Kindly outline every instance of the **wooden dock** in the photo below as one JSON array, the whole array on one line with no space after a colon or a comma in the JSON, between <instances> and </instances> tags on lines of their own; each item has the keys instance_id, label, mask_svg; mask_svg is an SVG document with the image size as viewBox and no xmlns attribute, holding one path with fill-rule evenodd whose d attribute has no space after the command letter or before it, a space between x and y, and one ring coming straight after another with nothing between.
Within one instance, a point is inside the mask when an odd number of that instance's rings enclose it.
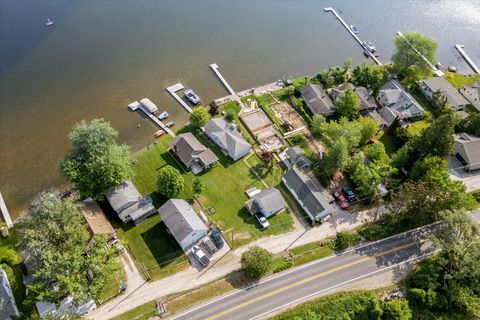
<instances>
[{"instance_id":1,"label":"wooden dock","mask_svg":"<svg viewBox=\"0 0 480 320\"><path fill-rule=\"evenodd\" d=\"M459 52L464 59L477 74L480 74L480 70L478 66L474 63L464 50L464 45L462 45L456 44L455 47Z\"/></svg>"},{"instance_id":2,"label":"wooden dock","mask_svg":"<svg viewBox=\"0 0 480 320\"><path fill-rule=\"evenodd\" d=\"M412 49L424 60L433 71L436 76L440 77L444 76L444 73L435 66L421 53L407 41L407 42ZM397 31L397 35L401 37L404 37L403 33L399 31Z\"/></svg>"},{"instance_id":3,"label":"wooden dock","mask_svg":"<svg viewBox=\"0 0 480 320\"><path fill-rule=\"evenodd\" d=\"M367 52L369 56L373 59L376 64L380 66L384 66L383 65L380 61L373 53L369 51L364 47L362 42L360 38L354 33L353 32L347 24L335 10L332 7L323 8L325 12L332 12L334 15L354 38L360 45L364 51L365 52Z\"/></svg>"},{"instance_id":4,"label":"wooden dock","mask_svg":"<svg viewBox=\"0 0 480 320\"><path fill-rule=\"evenodd\" d=\"M166 89L180 105L185 108L187 112L191 113L192 111L192 110L176 93L176 92L184 89L184 87L181 83L177 83L173 85L166 88Z\"/></svg>"},{"instance_id":5,"label":"wooden dock","mask_svg":"<svg viewBox=\"0 0 480 320\"><path fill-rule=\"evenodd\" d=\"M223 77L218 69L219 69L218 65L215 63L214 63L210 65L210 67L214 72L216 75L220 80L230 94L230 95L234 95L236 94L232 87L230 86L224 77Z\"/></svg>"},{"instance_id":6,"label":"wooden dock","mask_svg":"<svg viewBox=\"0 0 480 320\"><path fill-rule=\"evenodd\" d=\"M0 194L0 219L4 221L8 229L12 228L14 225L11 218L8 210L1 193Z\"/></svg>"},{"instance_id":7,"label":"wooden dock","mask_svg":"<svg viewBox=\"0 0 480 320\"><path fill-rule=\"evenodd\" d=\"M138 108L136 109L139 109L156 124L163 130L173 137L175 137L175 134L161 121L153 114L148 111L144 106L139 103L138 104Z\"/></svg>"}]
</instances>

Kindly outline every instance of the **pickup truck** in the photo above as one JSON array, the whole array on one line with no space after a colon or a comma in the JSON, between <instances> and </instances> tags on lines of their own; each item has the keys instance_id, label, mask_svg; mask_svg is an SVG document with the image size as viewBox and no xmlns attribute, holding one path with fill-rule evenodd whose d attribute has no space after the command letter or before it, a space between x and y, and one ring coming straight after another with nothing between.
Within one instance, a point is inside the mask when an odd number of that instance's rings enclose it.
<instances>
[{"instance_id":1,"label":"pickup truck","mask_svg":"<svg viewBox=\"0 0 480 320\"><path fill-rule=\"evenodd\" d=\"M200 249L199 246L193 246L192 250L193 254L198 261L205 267L209 264L210 260L209 259L203 251L203 250Z\"/></svg>"}]
</instances>

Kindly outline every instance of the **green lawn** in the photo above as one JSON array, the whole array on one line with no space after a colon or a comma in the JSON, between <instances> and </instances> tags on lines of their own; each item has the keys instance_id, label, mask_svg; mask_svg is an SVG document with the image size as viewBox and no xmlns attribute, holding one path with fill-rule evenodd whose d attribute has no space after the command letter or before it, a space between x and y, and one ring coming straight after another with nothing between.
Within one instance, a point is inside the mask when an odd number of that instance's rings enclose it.
<instances>
[{"instance_id":1,"label":"green lawn","mask_svg":"<svg viewBox=\"0 0 480 320\"><path fill-rule=\"evenodd\" d=\"M201 143L211 148L220 159L219 164L201 175L206 187L205 191L197 197L204 211L209 212L209 218L224 231L227 240L232 246L232 233L235 247L248 243L263 236L285 232L292 228L293 222L289 210L284 211L269 219L271 226L268 230L261 230L259 224L244 208L244 204L248 199L243 191L254 186L260 189L266 188L242 159L235 162L223 154L218 147L209 141L203 135L195 134ZM119 235L129 246L131 250L140 262L148 269L153 279L176 271L176 266L187 259L181 252L177 253L178 249L167 234L159 216L155 215L138 226L128 225L120 225ZM134 168L135 175L132 180L142 195L151 195L157 208L167 200L156 192L158 170L166 165L171 165L182 171L185 181L185 191L178 197L191 201L192 197L191 188L194 176L191 172L185 172L168 151L168 144L172 138L164 135L153 147L143 149L131 156L138 161ZM260 174L269 186L274 186L280 183L284 171L277 165L270 170L263 170ZM254 167L260 164L260 160L257 155L252 155L248 160L249 165ZM182 131L189 131L188 127Z\"/></svg>"},{"instance_id":2,"label":"green lawn","mask_svg":"<svg viewBox=\"0 0 480 320\"><path fill-rule=\"evenodd\" d=\"M421 131L425 128L429 126L429 123L424 120L420 120L422 121L418 121L411 123L411 125L407 130L412 136L416 136L420 135Z\"/></svg>"},{"instance_id":3,"label":"green lawn","mask_svg":"<svg viewBox=\"0 0 480 320\"><path fill-rule=\"evenodd\" d=\"M114 227L119 229L117 233L119 237L127 246L136 261L138 270L146 269L150 278L154 280L165 277L187 267L188 258L184 254L180 247L175 243L173 238L169 236L159 214L155 214L147 219L136 227L132 223L124 224L119 221L114 221Z\"/></svg>"},{"instance_id":4,"label":"green lawn","mask_svg":"<svg viewBox=\"0 0 480 320\"><path fill-rule=\"evenodd\" d=\"M466 76L462 74L459 73L445 72L445 79L447 79L454 87L458 89L467 84L472 84L476 82L478 80L480 80L480 75Z\"/></svg>"},{"instance_id":5,"label":"green lawn","mask_svg":"<svg viewBox=\"0 0 480 320\"><path fill-rule=\"evenodd\" d=\"M376 139L384 144L385 148L386 151L389 156L393 155L398 149L393 137L388 133L384 131L381 131L377 134Z\"/></svg>"}]
</instances>

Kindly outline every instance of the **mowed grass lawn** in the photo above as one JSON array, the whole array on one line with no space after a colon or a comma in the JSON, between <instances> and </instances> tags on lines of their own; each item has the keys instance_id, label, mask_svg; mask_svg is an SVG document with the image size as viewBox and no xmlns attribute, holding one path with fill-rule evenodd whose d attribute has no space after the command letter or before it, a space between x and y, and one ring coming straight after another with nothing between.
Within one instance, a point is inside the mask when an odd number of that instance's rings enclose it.
<instances>
[{"instance_id":1,"label":"mowed grass lawn","mask_svg":"<svg viewBox=\"0 0 480 320\"><path fill-rule=\"evenodd\" d=\"M207 213L209 219L223 230L226 240L235 247L248 243L263 236L285 232L293 227L293 219L288 209L268 219L272 227L266 230L261 229L256 219L252 217L244 207L244 202L249 200L244 191L251 187L266 188L248 166L256 166L262 162L256 154L250 155L248 159L248 165L244 162L244 158L234 162L224 155L217 146L207 140L204 136L197 134L197 138L205 145L213 150L220 160L215 167L200 175L206 186L205 191L196 198ZM159 215L156 214L137 226L131 224L119 225L119 235L128 245L138 260L149 272L152 278L156 279L175 272L184 267L187 259L171 236L168 235ZM192 203L192 183L195 177L190 171L186 171L168 151L169 143L173 137L165 136L157 140L156 144L148 148L143 149L132 155L132 160L138 160L133 167L135 174L132 181L142 195L151 195L157 208L161 206L167 199L157 192L158 170L167 165L172 165L182 172L185 182L185 190L179 197ZM271 170L263 170L262 177L269 186L277 186L280 182L284 171L276 164Z\"/></svg>"},{"instance_id":2,"label":"mowed grass lawn","mask_svg":"<svg viewBox=\"0 0 480 320\"><path fill-rule=\"evenodd\" d=\"M429 124L428 122L424 120L419 120L421 121L418 121L411 123L411 126L407 128L407 130L411 135L416 136L420 135L421 131L425 128L429 126Z\"/></svg>"}]
</instances>

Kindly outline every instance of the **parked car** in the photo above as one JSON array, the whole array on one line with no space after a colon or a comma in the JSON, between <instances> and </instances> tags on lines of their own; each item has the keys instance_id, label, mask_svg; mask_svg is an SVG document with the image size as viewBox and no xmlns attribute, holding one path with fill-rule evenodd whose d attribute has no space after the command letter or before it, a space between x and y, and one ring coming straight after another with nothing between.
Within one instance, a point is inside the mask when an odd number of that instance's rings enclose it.
<instances>
[{"instance_id":1,"label":"parked car","mask_svg":"<svg viewBox=\"0 0 480 320\"><path fill-rule=\"evenodd\" d=\"M222 248L224 245L224 240L222 236L221 232L219 228L214 228L212 231L210 236L215 244L217 248Z\"/></svg>"},{"instance_id":2,"label":"parked car","mask_svg":"<svg viewBox=\"0 0 480 320\"><path fill-rule=\"evenodd\" d=\"M269 227L269 223L265 216L262 214L259 213L255 214L255 217L259 222L263 229L265 229Z\"/></svg>"},{"instance_id":3,"label":"parked car","mask_svg":"<svg viewBox=\"0 0 480 320\"><path fill-rule=\"evenodd\" d=\"M210 238L204 238L203 241L203 243L207 249L210 253L211 254L213 254L216 250L217 252L217 248L213 242Z\"/></svg>"},{"instance_id":4,"label":"parked car","mask_svg":"<svg viewBox=\"0 0 480 320\"><path fill-rule=\"evenodd\" d=\"M348 208L349 206L349 205L346 199L342 193L338 191L337 191L333 193L333 195L335 198L338 205L342 208Z\"/></svg>"},{"instance_id":5,"label":"parked car","mask_svg":"<svg viewBox=\"0 0 480 320\"><path fill-rule=\"evenodd\" d=\"M125 247L121 244L117 238L116 238L112 241L111 245L114 246L116 251L121 254L124 252L125 252Z\"/></svg>"},{"instance_id":6,"label":"parked car","mask_svg":"<svg viewBox=\"0 0 480 320\"><path fill-rule=\"evenodd\" d=\"M198 261L205 267L209 264L210 260L209 259L203 251L203 250L200 249L200 247L195 245L192 249L193 254Z\"/></svg>"},{"instance_id":7,"label":"parked car","mask_svg":"<svg viewBox=\"0 0 480 320\"><path fill-rule=\"evenodd\" d=\"M348 186L344 186L342 189L342 193L347 197L348 201L353 201L355 197L354 193L353 192Z\"/></svg>"}]
</instances>

